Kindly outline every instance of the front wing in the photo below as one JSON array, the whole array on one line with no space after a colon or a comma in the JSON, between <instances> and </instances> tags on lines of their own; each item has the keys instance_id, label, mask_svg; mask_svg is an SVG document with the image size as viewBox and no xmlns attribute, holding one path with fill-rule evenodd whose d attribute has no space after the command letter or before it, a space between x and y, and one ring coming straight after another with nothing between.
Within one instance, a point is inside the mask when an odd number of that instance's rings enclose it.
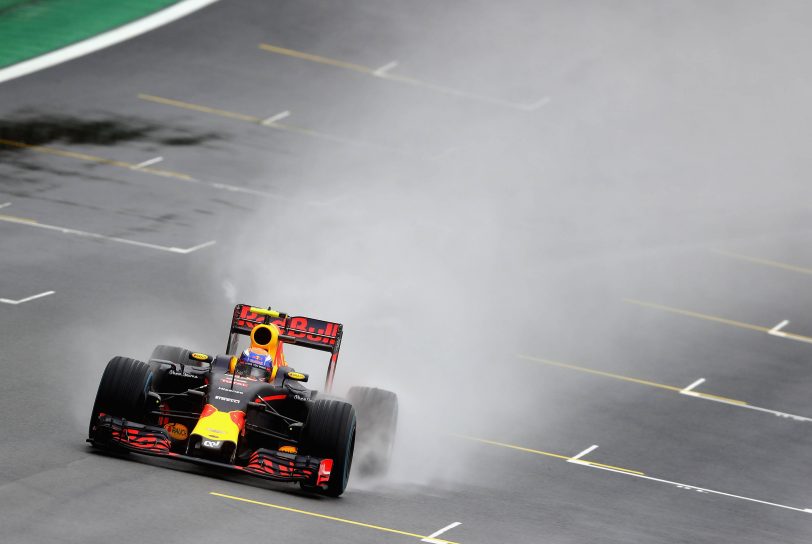
<instances>
[{"instance_id":1,"label":"front wing","mask_svg":"<svg viewBox=\"0 0 812 544\"><path fill-rule=\"evenodd\" d=\"M170 458L192 463L236 471L275 481L302 482L307 486L322 486L328 482L333 464L332 459L324 459L260 448L251 453L247 466L243 466L172 452L170 434L161 427L146 425L107 415L101 415L98 420L92 437L86 441L97 447L108 447L112 446L136 453Z\"/></svg>"}]
</instances>

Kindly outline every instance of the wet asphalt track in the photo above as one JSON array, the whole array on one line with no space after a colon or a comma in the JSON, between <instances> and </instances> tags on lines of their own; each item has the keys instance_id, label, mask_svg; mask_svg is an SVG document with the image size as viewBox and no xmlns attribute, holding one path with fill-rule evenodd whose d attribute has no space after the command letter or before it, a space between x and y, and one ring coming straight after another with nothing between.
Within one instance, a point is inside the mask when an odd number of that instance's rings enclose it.
<instances>
[{"instance_id":1,"label":"wet asphalt track","mask_svg":"<svg viewBox=\"0 0 812 544\"><path fill-rule=\"evenodd\" d=\"M781 62L783 50L806 54L793 22L808 16L788 4L776 19L750 32L744 23L763 20L754 7L731 17L698 4L690 9L567 7L568 2L535 7L513 36L500 45L501 20L495 19L492 37L449 25L457 13L485 11L485 3L415 6L396 2L221 2L157 31L101 52L0 86L3 138L49 149L0 148L0 233L0 296L11 301L52 290L54 294L19 304L0 303L1 341L0 531L4 542L208 542L268 539L290 542L414 542L454 522L462 523L442 536L456 542L674 542L802 543L812 538L811 422L742 407L742 403L812 419L809 396L812 344L764 332L787 318L786 331L812 337L811 282L809 162L794 147L811 110L797 99L802 77ZM361 180L369 176L424 192L424 219L446 225L456 210L432 205L433 193L411 177L436 170L453 174L459 161L476 161L486 149L505 161L536 146L583 146L585 163L594 149L609 147L593 170L616 173L617 200L592 203L588 180L574 179L575 188L548 186L527 210L497 189L489 196L502 211L516 205L515 221L495 226L500 242L482 250L482 256L506 263L503 276L525 296L500 300L499 273L486 300L498 333L500 375L482 388L500 424L449 429L417 451L430 464L435 450L450 447L464 468L438 483L384 483L351 487L339 501L303 495L286 486L204 474L197 468L154 461L134 462L90 451L83 443L87 414L101 370L113 351L143 356L171 330L198 349L221 350L230 303L220 283L236 241L283 206L349 206L342 196L381 190ZM712 114L714 100L736 103L736 88L766 101L764 163L790 162L796 171L772 172L729 142L756 138L740 126L719 124L712 135L686 130L682 146L656 148L661 170L619 168L630 141L657 139L658 128L678 126L688 110ZM708 75L674 61L679 82L649 72L647 46L672 27L680 30L668 44L697 43L684 57L701 65L701 51L732 70ZM358 67L377 69L394 60L414 78L523 105L549 96L553 101L534 111L372 76ZM715 173L764 178L737 193L735 180L691 179L701 167L683 162L710 142L720 142ZM646 235L629 236L639 225L623 214L657 216L663 209L647 210L649 193L674 191L673 217L642 223ZM753 32L774 45L768 60L724 46L703 49L716 31L735 47ZM258 49L261 42L353 62L355 69L298 59ZM543 234L562 227L548 218L572 217L555 240L526 246L512 242L515 231ZM640 96L675 86L693 103L647 101ZM734 400L733 404L678 393L701 377L696 390ZM392 116L363 117L368 103L391 105ZM769 78L774 71L786 75L780 107ZM256 122L288 110L285 130ZM327 304L332 311L356 302L340 291ZM520 358L519 353L634 380ZM766 73L737 88L736 70ZM623 301L630 298L696 313L689 315ZM694 102L705 84L720 94L706 104ZM295 226L277 225L261 239L298 232ZM347 354L364 336L347 324ZM595 443L600 446L582 458L601 466L566 461ZM129 167L159 156L165 159L139 172ZM212 492L287 508L292 511L215 496ZM187 107L157 103L138 94L184 102ZM384 198L385 214L410 214ZM527 132L513 141L508 129L524 122ZM239 299L253 303L251 286L241 286ZM74 231L38 228L20 218ZM432 117L400 127L405 116ZM453 434L477 437L503 445L470 441ZM679 60L679 54L664 46L663 56Z\"/></svg>"}]
</instances>

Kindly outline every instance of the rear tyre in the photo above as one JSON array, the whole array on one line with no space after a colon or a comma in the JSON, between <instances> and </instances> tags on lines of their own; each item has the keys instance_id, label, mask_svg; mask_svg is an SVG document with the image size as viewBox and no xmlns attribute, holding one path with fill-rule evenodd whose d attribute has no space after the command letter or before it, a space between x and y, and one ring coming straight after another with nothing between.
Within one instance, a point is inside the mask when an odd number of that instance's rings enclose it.
<instances>
[{"instance_id":1,"label":"rear tyre","mask_svg":"<svg viewBox=\"0 0 812 544\"><path fill-rule=\"evenodd\" d=\"M356 430L356 420L354 408L348 403L338 400L318 399L313 402L304 431L301 450L305 454L324 459L333 459L333 464L330 478L325 489L310 487L306 485L301 485L305 489L312 490L330 496L337 497L343 493L346 488L352 464Z\"/></svg>"},{"instance_id":2,"label":"rear tyre","mask_svg":"<svg viewBox=\"0 0 812 544\"><path fill-rule=\"evenodd\" d=\"M191 351L187 349L175 346L165 345L158 345L153 351L149 359L150 360L156 359L167 360L174 363L185 365L194 363L194 361L191 357Z\"/></svg>"},{"instance_id":3,"label":"rear tyre","mask_svg":"<svg viewBox=\"0 0 812 544\"><path fill-rule=\"evenodd\" d=\"M365 476L384 476L388 470L394 447L397 427L398 411L398 399L395 393L377 388L363 387L352 387L349 391L347 397L356 410L358 430L357 445L355 464L359 473Z\"/></svg>"},{"instance_id":4,"label":"rear tyre","mask_svg":"<svg viewBox=\"0 0 812 544\"><path fill-rule=\"evenodd\" d=\"M149 365L143 362L124 357L115 357L109 361L102 376L97 393L90 422L89 435L92 440L94 436L96 424L100 413L108 414L141 423L146 423L146 416L147 398L153 377L153 373Z\"/></svg>"}]
</instances>

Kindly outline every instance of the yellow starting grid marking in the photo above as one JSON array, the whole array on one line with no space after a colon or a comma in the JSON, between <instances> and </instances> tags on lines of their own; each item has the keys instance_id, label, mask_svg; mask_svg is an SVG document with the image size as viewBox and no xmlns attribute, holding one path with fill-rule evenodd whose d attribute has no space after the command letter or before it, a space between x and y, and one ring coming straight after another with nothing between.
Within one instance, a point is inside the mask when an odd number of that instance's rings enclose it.
<instances>
[{"instance_id":1,"label":"yellow starting grid marking","mask_svg":"<svg viewBox=\"0 0 812 544\"><path fill-rule=\"evenodd\" d=\"M625 302L648 308L656 309L675 314L691 317L702 320L720 323L740 328L772 334L773 329L767 327L725 318L702 313L639 300L633 299L623 299ZM782 331L778 336L803 342L812 343L812 337Z\"/></svg>"},{"instance_id":2,"label":"yellow starting grid marking","mask_svg":"<svg viewBox=\"0 0 812 544\"><path fill-rule=\"evenodd\" d=\"M812 275L812 269L791 264L773 260L752 256L732 252L718 249L713 249L712 252L731 258L750 262L762 265L786 270L808 275Z\"/></svg>"},{"instance_id":3,"label":"yellow starting grid marking","mask_svg":"<svg viewBox=\"0 0 812 544\"><path fill-rule=\"evenodd\" d=\"M376 69L367 66L304 52L281 47L274 45L263 43L257 47L264 51L289 57L357 72L365 75L425 89L439 93L456 97L469 99L525 111L532 111L540 108L550 101L549 97L544 97L534 103L526 103L516 102L469 92L393 73L390 70L397 65L396 61Z\"/></svg>"},{"instance_id":4,"label":"yellow starting grid marking","mask_svg":"<svg viewBox=\"0 0 812 544\"><path fill-rule=\"evenodd\" d=\"M421 535L414 533L348 519L294 508L265 502L257 501L245 498L228 495L210 491L210 495L237 501L275 509L299 514L370 529L393 534L424 540L428 540L440 544L459 544L455 542L431 537L427 535Z\"/></svg>"},{"instance_id":5,"label":"yellow starting grid marking","mask_svg":"<svg viewBox=\"0 0 812 544\"><path fill-rule=\"evenodd\" d=\"M602 371L553 360L530 356L518 353L517 357L529 361L547 365L560 367L610 378L673 391L678 393L683 392L685 388L655 382ZM716 395L691 391L692 396L700 397L710 399L722 400L729 403L740 405L747 405L746 402Z\"/></svg>"},{"instance_id":6,"label":"yellow starting grid marking","mask_svg":"<svg viewBox=\"0 0 812 544\"><path fill-rule=\"evenodd\" d=\"M342 137L294 125L278 122L279 116L274 116L264 119L260 117L179 100L141 93L136 96L142 100L167 106L203 113L245 122L285 132L297 134L335 143L382 150L407 156L415 156L411 153L392 147L371 142ZM282 119L287 117L290 112L284 112Z\"/></svg>"},{"instance_id":7,"label":"yellow starting grid marking","mask_svg":"<svg viewBox=\"0 0 812 544\"><path fill-rule=\"evenodd\" d=\"M678 392L682 389L681 388L669 385L616 374L562 362L519 354L518 357L530 361L579 371L611 378L640 384Z\"/></svg>"},{"instance_id":8,"label":"yellow starting grid marking","mask_svg":"<svg viewBox=\"0 0 812 544\"><path fill-rule=\"evenodd\" d=\"M369 67L322 56L263 43L259 45L259 48L265 51L299 59L354 71L368 75L375 75L375 70Z\"/></svg>"},{"instance_id":9,"label":"yellow starting grid marking","mask_svg":"<svg viewBox=\"0 0 812 544\"><path fill-rule=\"evenodd\" d=\"M701 378L690 385L682 388L656 382L648 381L603 371L547 359L518 354L517 357L529 361L543 364L611 378L676 392L682 395L734 406L773 415L785 419L801 422L812 423L812 418L807 417L752 405L744 401L718 395L694 391L695 387L705 382L705 378Z\"/></svg>"},{"instance_id":10,"label":"yellow starting grid marking","mask_svg":"<svg viewBox=\"0 0 812 544\"><path fill-rule=\"evenodd\" d=\"M812 513L812 509L796 507L730 493L651 476L639 472L594 462L584 461L581 457L595 450L598 446L594 445L574 456L570 457L560 455L484 439L457 435L460 438L496 446L563 459L572 464L577 464L632 477L651 482L673 486L679 489L715 495L721 497L749 502L808 514Z\"/></svg>"},{"instance_id":11,"label":"yellow starting grid marking","mask_svg":"<svg viewBox=\"0 0 812 544\"><path fill-rule=\"evenodd\" d=\"M28 144L24 142L4 139L0 139L0 145L30 150L36 152L101 164L150 174L163 177L169 177L189 181L195 180L189 175L171 171L147 167L135 168L139 165L131 163L104 158L87 154L50 147Z\"/></svg>"},{"instance_id":12,"label":"yellow starting grid marking","mask_svg":"<svg viewBox=\"0 0 812 544\"><path fill-rule=\"evenodd\" d=\"M250 188L216 182L202 181L186 174L154 168L140 164L135 164L122 161L108 159L82 153L55 148L29 144L17 141L0 139L0 145L4 145L56 156L68 158L145 173L166 178L171 178L193 183L206 185L219 190L246 193L252 195L279 198L279 195L256 190Z\"/></svg>"},{"instance_id":13,"label":"yellow starting grid marking","mask_svg":"<svg viewBox=\"0 0 812 544\"><path fill-rule=\"evenodd\" d=\"M646 473L638 471L620 467L585 460L577 456L573 457L524 447L511 444L494 441L481 438L459 435L454 435L460 438L472 441L501 447L534 454L550 457L586 465L592 465L611 469L632 474L643 475Z\"/></svg>"},{"instance_id":14,"label":"yellow starting grid marking","mask_svg":"<svg viewBox=\"0 0 812 544\"><path fill-rule=\"evenodd\" d=\"M261 123L262 119L258 117L220 109L178 100L171 99L142 93L137 95L139 99L151 102L180 108L188 110L211 114L223 117L255 123ZM283 125L276 123L274 125L281 127Z\"/></svg>"}]
</instances>

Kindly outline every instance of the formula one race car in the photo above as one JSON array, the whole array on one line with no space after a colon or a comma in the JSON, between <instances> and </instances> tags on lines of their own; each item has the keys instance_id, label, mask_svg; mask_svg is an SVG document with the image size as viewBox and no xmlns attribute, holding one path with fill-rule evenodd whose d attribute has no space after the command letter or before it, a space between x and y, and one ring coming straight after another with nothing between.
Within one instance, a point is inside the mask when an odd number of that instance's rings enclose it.
<instances>
[{"instance_id":1,"label":"formula one race car","mask_svg":"<svg viewBox=\"0 0 812 544\"><path fill-rule=\"evenodd\" d=\"M97 447L168 457L236 471L272 480L297 482L304 489L332 496L340 496L346 488L356 443L356 410L350 402L322 396L302 385L309 377L288 367L282 346L295 345L331 352L325 390L331 390L343 331L341 324L304 317L292 317L278 311L239 304L234 309L225 355L211 355L173 346L158 345L147 362L114 356L103 373L91 416L88 442ZM397 399L394 393L378 389L353 387L348 395L358 403L359 417L370 432L361 427L359 444L366 448L361 469L368 474L384 472L392 447L397 416ZM241 352L240 340L247 336L251 343Z\"/></svg>"}]
</instances>

